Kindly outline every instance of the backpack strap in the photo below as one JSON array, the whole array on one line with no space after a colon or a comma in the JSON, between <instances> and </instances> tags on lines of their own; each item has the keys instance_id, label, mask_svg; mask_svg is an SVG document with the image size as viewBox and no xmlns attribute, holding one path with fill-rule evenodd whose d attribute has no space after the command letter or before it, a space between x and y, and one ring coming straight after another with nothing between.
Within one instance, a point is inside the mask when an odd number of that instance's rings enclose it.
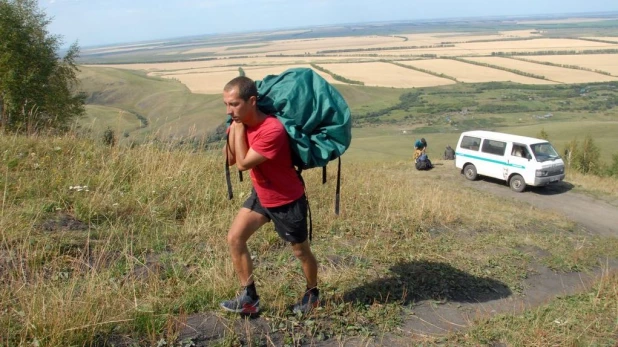
<instances>
[{"instance_id":1,"label":"backpack strap","mask_svg":"<svg viewBox=\"0 0 618 347\"><path fill-rule=\"evenodd\" d=\"M226 180L228 194L228 198L230 201L233 197L233 191L232 189L229 165L229 156L228 152L229 146L228 136L226 133L226 148L225 169L224 167L225 172Z\"/></svg>"},{"instance_id":2,"label":"backpack strap","mask_svg":"<svg viewBox=\"0 0 618 347\"><path fill-rule=\"evenodd\" d=\"M336 189L335 206L335 214L339 216L340 196L340 191L341 161L341 157L339 157L338 160L337 179Z\"/></svg>"}]
</instances>

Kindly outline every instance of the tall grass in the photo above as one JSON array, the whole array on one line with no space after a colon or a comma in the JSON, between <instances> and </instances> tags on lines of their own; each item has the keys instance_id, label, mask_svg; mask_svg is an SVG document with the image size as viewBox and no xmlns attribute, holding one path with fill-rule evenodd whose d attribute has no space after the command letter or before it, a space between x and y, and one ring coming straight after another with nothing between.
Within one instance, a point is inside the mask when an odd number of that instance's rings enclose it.
<instances>
[{"instance_id":1,"label":"tall grass","mask_svg":"<svg viewBox=\"0 0 618 347\"><path fill-rule=\"evenodd\" d=\"M161 341L173 342L187 316L198 312L218 312L218 302L234 294L238 286L228 254L225 239L228 226L251 187L248 177L242 183L233 175L234 200L227 200L221 153L153 144L132 148L104 146L80 137L35 138L1 135L0 187L2 194L0 213L0 345L82 345L116 343L122 338L136 344L155 345ZM341 215L333 215L335 171L330 168L327 185L321 185L321 170L304 171L312 211L314 231L313 249L320 263L319 279L325 305L306 321L293 318L286 309L304 290L303 274L288 246L281 242L270 225L264 226L249 243L256 266L255 277L266 319L286 340L302 342L353 335L369 337L394 331L402 322L403 310L416 300L453 298L457 290L473 291L483 289L484 283L502 283L516 295L535 261L560 271L583 270L597 266L599 257L618 257L617 241L586 235L559 216L462 188L447 175L419 172L406 162L363 164L345 162L343 167ZM465 275L479 285L471 288L455 282L447 288L431 281L442 278L460 278ZM405 274L407 268L435 272L430 282L419 282ZM533 256L521 250L528 248L542 249L544 256ZM232 334L220 342L238 341Z\"/></svg>"}]
</instances>

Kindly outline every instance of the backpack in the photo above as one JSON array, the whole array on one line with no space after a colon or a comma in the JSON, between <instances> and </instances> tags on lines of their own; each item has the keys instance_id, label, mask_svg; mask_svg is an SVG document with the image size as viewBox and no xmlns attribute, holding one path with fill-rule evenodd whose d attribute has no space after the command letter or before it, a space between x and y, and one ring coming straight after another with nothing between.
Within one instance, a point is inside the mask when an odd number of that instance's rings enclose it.
<instances>
[{"instance_id":1,"label":"backpack","mask_svg":"<svg viewBox=\"0 0 618 347\"><path fill-rule=\"evenodd\" d=\"M444 159L447 160L454 160L455 158L455 153L453 149L449 146L445 149Z\"/></svg>"},{"instance_id":2,"label":"backpack","mask_svg":"<svg viewBox=\"0 0 618 347\"><path fill-rule=\"evenodd\" d=\"M430 169L434 167L426 154L422 154L415 162L415 166L417 170L428 170Z\"/></svg>"},{"instance_id":3,"label":"backpack","mask_svg":"<svg viewBox=\"0 0 618 347\"><path fill-rule=\"evenodd\" d=\"M323 167L322 182L326 183L326 166L331 160L338 159L336 198L335 203L335 213L339 215L341 155L347 150L351 142L351 115L348 105L340 93L311 68L291 68L278 75L267 75L263 80L255 82L258 90L258 97L257 106L263 113L276 116L284 126L288 135L291 148L293 164L302 180L301 172L306 169L318 167ZM231 200L231 185L227 169L226 174L228 178L228 196Z\"/></svg>"}]
</instances>

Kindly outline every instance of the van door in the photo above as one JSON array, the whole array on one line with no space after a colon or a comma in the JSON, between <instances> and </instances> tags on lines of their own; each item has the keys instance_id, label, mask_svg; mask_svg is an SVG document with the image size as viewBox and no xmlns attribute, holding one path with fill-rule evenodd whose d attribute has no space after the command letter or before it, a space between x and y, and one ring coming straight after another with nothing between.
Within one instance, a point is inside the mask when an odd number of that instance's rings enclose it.
<instances>
[{"instance_id":1,"label":"van door","mask_svg":"<svg viewBox=\"0 0 618 347\"><path fill-rule=\"evenodd\" d=\"M482 168L477 168L479 174L480 174L499 179L506 179L505 174L507 173L506 169L508 165L505 155L506 151L507 143L503 141L484 139L481 148L483 155L482 161L483 159L484 164Z\"/></svg>"},{"instance_id":2,"label":"van door","mask_svg":"<svg viewBox=\"0 0 618 347\"><path fill-rule=\"evenodd\" d=\"M508 157L508 167L507 174L506 178L510 177L512 174L516 173L522 176L527 184L534 184L530 180L530 176L529 174L531 163L530 159L532 158L531 154L528 148L525 144L517 143L512 143Z\"/></svg>"}]
</instances>

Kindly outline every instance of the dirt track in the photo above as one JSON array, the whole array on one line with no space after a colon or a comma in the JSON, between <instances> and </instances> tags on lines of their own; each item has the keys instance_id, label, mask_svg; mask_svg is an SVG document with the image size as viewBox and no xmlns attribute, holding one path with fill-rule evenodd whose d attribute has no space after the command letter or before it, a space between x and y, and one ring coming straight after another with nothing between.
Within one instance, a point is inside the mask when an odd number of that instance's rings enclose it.
<instances>
[{"instance_id":1,"label":"dirt track","mask_svg":"<svg viewBox=\"0 0 618 347\"><path fill-rule=\"evenodd\" d=\"M553 186L543 187L529 187L522 193L513 192L504 182L498 180L483 178L473 181L468 181L461 174L458 178L464 185L496 195L515 200L531 205L537 208L549 210L557 212L586 229L589 233L605 236L618 237L618 201L604 200L572 191L573 185L567 182L562 182Z\"/></svg>"}]
</instances>

